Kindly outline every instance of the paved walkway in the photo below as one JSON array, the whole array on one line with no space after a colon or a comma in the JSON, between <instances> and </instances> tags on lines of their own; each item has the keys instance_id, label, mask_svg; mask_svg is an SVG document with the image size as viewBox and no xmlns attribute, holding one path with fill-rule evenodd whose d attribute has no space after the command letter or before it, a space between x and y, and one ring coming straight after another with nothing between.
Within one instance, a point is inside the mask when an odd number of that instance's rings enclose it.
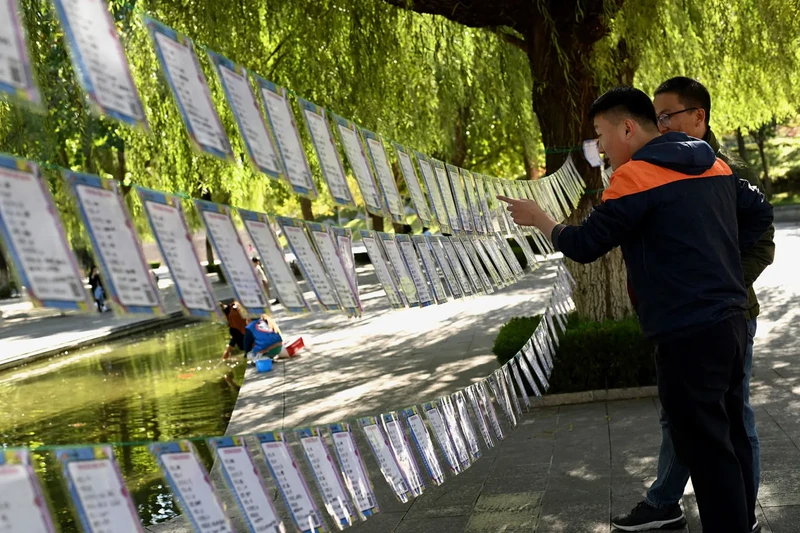
<instances>
[{"instance_id":1,"label":"paved walkway","mask_svg":"<svg viewBox=\"0 0 800 533\"><path fill-rule=\"evenodd\" d=\"M553 532L611 532L610 517L640 502L655 472L660 433L657 399L646 399L537 409L525 416L519 429L465 472L426 492L412 503L400 504L394 500L370 452L364 453L383 512L351 530L360 533L466 532L470 533ZM536 278L493 296L428 309L370 313L357 325L337 317L283 321L290 332L302 333L308 345L303 358L284 364L271 374L249 374L229 428L229 435L327 422L404 407L455 390L481 378L496 366L489 351L497 328L511 315L534 313L542 308L553 267L544 267ZM762 303L752 390L762 444L762 477L758 515L766 532L797 532L800 518L800 369L796 362L800 349L800 280L795 272L800 260L800 227L779 225L776 240L778 248L776 261L756 284ZM689 533L701 532L691 484L684 498ZM362 439L361 450L369 450Z\"/></svg>"}]
</instances>

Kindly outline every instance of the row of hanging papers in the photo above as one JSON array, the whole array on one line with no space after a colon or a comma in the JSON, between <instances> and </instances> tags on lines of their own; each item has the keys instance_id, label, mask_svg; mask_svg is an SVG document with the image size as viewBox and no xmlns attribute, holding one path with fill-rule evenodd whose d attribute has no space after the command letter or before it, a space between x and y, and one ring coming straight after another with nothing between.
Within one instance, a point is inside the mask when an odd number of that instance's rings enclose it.
<instances>
[{"instance_id":1,"label":"row of hanging papers","mask_svg":"<svg viewBox=\"0 0 800 533\"><path fill-rule=\"evenodd\" d=\"M571 296L575 281L560 263L549 302L535 331L518 354L486 378L452 394L417 405L341 423L244 435L149 443L149 448L186 519L198 533L222 533L247 530L254 533L323 532L342 530L376 515L387 502L376 496L375 483L385 483L400 503L419 497L428 487L438 486L465 471L518 426L521 417L548 388L560 335L566 329L566 316L573 308ZM73 513L86 533L120 533L143 532L142 525L115 458L115 448L143 443L119 443L112 445L48 446L58 461ZM48 499L32 466L30 449L8 448L0 451L0 522L7 533L52 533L56 531ZM214 482L196 452L199 445L208 446L223 480ZM377 475L370 476L364 452L368 448ZM281 498L273 502L270 492L275 487ZM266 469L254 462L258 455Z\"/></svg>"}]
</instances>

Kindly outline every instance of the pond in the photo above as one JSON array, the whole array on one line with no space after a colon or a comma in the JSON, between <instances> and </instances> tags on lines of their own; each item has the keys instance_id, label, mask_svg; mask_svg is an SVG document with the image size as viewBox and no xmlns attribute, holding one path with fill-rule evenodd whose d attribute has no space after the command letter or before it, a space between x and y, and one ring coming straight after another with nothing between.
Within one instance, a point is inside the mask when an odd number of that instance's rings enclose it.
<instances>
[{"instance_id":1,"label":"pond","mask_svg":"<svg viewBox=\"0 0 800 533\"><path fill-rule=\"evenodd\" d=\"M227 341L227 327L202 323L154 333L147 337L103 344L0 372L0 443L5 446L27 446L114 443L140 443L136 445L115 446L116 457L144 525L165 521L179 513L144 441L167 440L224 434L236 401L245 368L240 358L235 362L222 362L220 358ZM43 481L55 514L64 532L77 531L52 452L41 451L34 454L37 471ZM197 448L209 468L210 455L202 443Z\"/></svg>"}]
</instances>

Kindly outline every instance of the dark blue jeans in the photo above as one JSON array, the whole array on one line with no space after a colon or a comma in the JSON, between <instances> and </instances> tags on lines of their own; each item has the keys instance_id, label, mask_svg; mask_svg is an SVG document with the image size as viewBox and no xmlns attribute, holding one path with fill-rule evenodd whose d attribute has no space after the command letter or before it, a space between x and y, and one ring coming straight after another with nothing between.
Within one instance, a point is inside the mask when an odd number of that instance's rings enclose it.
<instances>
[{"instance_id":1,"label":"dark blue jeans","mask_svg":"<svg viewBox=\"0 0 800 533\"><path fill-rule=\"evenodd\" d=\"M690 475L689 469L678 461L668 427L665 413L662 408L660 418L662 429L662 440L657 471L657 478L648 491L645 501L650 505L657 508L664 508L678 503L683 494ZM752 371L754 338L757 327L757 319L753 318L747 322L747 345L745 355L744 410L745 426L753 451L753 468L755 492L757 496L759 486L760 474L760 445L755 423L755 414L750 402L750 382Z\"/></svg>"}]
</instances>

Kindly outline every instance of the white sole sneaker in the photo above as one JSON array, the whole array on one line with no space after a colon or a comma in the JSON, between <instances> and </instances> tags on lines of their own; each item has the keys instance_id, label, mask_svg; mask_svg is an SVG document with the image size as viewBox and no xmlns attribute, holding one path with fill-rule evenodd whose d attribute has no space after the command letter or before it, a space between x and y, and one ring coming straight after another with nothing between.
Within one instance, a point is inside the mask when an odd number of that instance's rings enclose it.
<instances>
[{"instance_id":1,"label":"white sole sneaker","mask_svg":"<svg viewBox=\"0 0 800 533\"><path fill-rule=\"evenodd\" d=\"M686 525L685 515L681 514L681 516L673 519L658 521L653 521L645 524L630 526L624 526L613 524L611 525L618 530L632 532L647 531L663 529L669 530L670 529L680 529Z\"/></svg>"}]
</instances>

